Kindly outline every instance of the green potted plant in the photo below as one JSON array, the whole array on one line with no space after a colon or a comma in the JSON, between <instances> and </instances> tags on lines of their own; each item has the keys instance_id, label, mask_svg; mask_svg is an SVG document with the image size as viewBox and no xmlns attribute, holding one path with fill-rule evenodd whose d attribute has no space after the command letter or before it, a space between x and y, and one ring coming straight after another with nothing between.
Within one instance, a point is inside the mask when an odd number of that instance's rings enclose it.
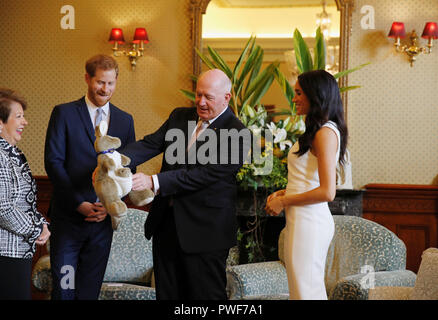
<instances>
[{"instance_id":1,"label":"green potted plant","mask_svg":"<svg viewBox=\"0 0 438 320\"><path fill-rule=\"evenodd\" d=\"M277 61L270 64L262 71L263 49L257 45L255 37L250 37L239 57L234 68L229 67L217 51L210 47L207 48L208 55L196 50L202 60L209 69L218 68L225 72L231 80L232 84L230 106L236 115L252 132L257 142L262 148L262 158L271 155L272 165L268 172L261 170L265 163L245 163L237 175L239 186L239 200L237 211L247 211L243 215L248 217L247 228L240 229L238 235L241 245L247 253L242 262L256 262L266 260L265 253L271 251L275 251L275 248L266 248L264 241L264 228L267 217L264 211L264 207L267 195L277 190L286 188L287 182L287 154L292 146L305 129L304 121L302 116L297 116L295 106L293 102L294 92L285 75L281 72ZM318 27L316 34L313 58L307 45L300 33L296 28L293 39L296 60L299 73L312 70L325 69L326 63L326 44L322 33ZM268 114L266 110L260 101L272 84L274 79L278 82L290 108L279 110L273 114ZM333 76L337 79L367 65L364 64L355 68L339 72ZM185 90L180 91L194 103L195 93ZM358 88L359 86L339 88L343 91ZM275 122L274 116L285 116ZM265 139L267 132L272 139ZM192 75L192 80L197 81L196 77Z\"/></svg>"}]
</instances>

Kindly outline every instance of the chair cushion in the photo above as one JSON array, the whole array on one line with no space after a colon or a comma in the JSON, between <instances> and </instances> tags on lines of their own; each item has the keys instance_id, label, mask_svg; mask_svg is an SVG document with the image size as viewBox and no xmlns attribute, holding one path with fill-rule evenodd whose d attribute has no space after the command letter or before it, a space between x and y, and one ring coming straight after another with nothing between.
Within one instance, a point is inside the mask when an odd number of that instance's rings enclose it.
<instances>
[{"instance_id":1,"label":"chair cushion","mask_svg":"<svg viewBox=\"0 0 438 320\"><path fill-rule=\"evenodd\" d=\"M413 287L375 287L377 288L372 288L369 290L368 297L369 300L408 300L410 295L413 291Z\"/></svg>"},{"instance_id":2,"label":"chair cushion","mask_svg":"<svg viewBox=\"0 0 438 320\"><path fill-rule=\"evenodd\" d=\"M153 266L152 251L152 242L146 239L144 235L144 224L147 217L147 212L140 210L130 208L125 219L123 219L116 231L114 231L112 244L109 258L104 278L104 282L119 282L142 283L149 284Z\"/></svg>"},{"instance_id":3,"label":"chair cushion","mask_svg":"<svg viewBox=\"0 0 438 320\"><path fill-rule=\"evenodd\" d=\"M156 293L154 288L138 285L122 283L103 283L99 297L99 300L156 300Z\"/></svg>"},{"instance_id":4,"label":"chair cushion","mask_svg":"<svg viewBox=\"0 0 438 320\"><path fill-rule=\"evenodd\" d=\"M230 300L242 299L246 297L288 295L289 294L286 270L280 261L269 261L271 262L252 263L232 266L227 268L227 293Z\"/></svg>"},{"instance_id":5,"label":"chair cushion","mask_svg":"<svg viewBox=\"0 0 438 320\"><path fill-rule=\"evenodd\" d=\"M411 300L438 300L438 248L429 248L422 253L422 259L418 273L414 289L410 297Z\"/></svg>"}]
</instances>

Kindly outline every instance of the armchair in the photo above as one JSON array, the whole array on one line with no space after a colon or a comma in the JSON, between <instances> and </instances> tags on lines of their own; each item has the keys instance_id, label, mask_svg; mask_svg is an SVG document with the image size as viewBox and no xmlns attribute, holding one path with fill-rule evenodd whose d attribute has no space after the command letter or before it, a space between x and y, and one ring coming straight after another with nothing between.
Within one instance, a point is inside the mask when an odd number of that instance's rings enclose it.
<instances>
[{"instance_id":1,"label":"armchair","mask_svg":"<svg viewBox=\"0 0 438 320\"><path fill-rule=\"evenodd\" d=\"M438 248L429 248L423 252L422 259L417 276L414 287L378 287L370 289L369 294L369 299L372 300L438 300Z\"/></svg>"},{"instance_id":2,"label":"armchair","mask_svg":"<svg viewBox=\"0 0 438 320\"><path fill-rule=\"evenodd\" d=\"M153 263L152 256L152 242L147 240L144 235L143 227L148 213L145 211L129 208L126 218L122 222L117 230L113 234L113 239L109 258L99 298L101 300L111 300L115 299L132 300L152 300L156 299L155 290L152 286ZM52 284L49 255L45 255L39 259L34 267L32 274L32 282L37 289L50 295Z\"/></svg>"},{"instance_id":3,"label":"armchair","mask_svg":"<svg viewBox=\"0 0 438 320\"><path fill-rule=\"evenodd\" d=\"M406 269L406 248L404 244L393 232L374 222L359 217L338 215L333 217L335 224L335 233L329 248L326 261L325 278L328 299L349 300L363 300L368 298L368 289L377 286L414 286L416 274ZM289 295L286 270L284 266L283 252L284 230L280 233L278 249L280 261L265 262L231 266L227 270L227 283L229 294L229 299L288 299Z\"/></svg>"}]
</instances>

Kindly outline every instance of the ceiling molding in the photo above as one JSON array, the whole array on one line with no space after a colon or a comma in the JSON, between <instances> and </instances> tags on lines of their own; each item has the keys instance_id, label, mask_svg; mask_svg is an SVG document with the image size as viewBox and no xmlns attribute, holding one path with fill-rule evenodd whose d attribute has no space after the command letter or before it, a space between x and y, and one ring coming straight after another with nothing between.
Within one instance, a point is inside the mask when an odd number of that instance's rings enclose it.
<instances>
[{"instance_id":1,"label":"ceiling molding","mask_svg":"<svg viewBox=\"0 0 438 320\"><path fill-rule=\"evenodd\" d=\"M280 8L303 7L318 7L322 6L322 0L212 0L218 7L225 8ZM327 0L327 6L336 6L335 1L333 0Z\"/></svg>"}]
</instances>

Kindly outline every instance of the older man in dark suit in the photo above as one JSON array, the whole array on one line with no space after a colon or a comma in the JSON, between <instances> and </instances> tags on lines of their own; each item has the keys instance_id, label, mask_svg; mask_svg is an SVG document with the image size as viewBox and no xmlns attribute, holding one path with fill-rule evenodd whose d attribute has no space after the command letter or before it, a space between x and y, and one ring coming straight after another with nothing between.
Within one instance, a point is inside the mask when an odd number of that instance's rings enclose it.
<instances>
[{"instance_id":1,"label":"older man in dark suit","mask_svg":"<svg viewBox=\"0 0 438 320\"><path fill-rule=\"evenodd\" d=\"M117 137L121 140L122 146L135 141L134 125L132 116L109 103L116 86L118 70L118 64L111 56L97 55L87 60L85 80L88 86L87 94L79 100L56 106L52 112L47 131L45 147L45 169L54 187L49 214L52 232L50 254L53 283L52 299L97 299L99 294L109 255L112 238L112 230L110 218L106 210L98 200L92 185L92 174L97 164L97 157L94 147L95 136L94 128L101 121L109 122L108 135Z\"/></svg>"},{"instance_id":2,"label":"older man in dark suit","mask_svg":"<svg viewBox=\"0 0 438 320\"><path fill-rule=\"evenodd\" d=\"M157 299L226 299L226 264L229 248L235 245L237 225L235 213L235 203L237 191L236 174L242 165L249 148L250 133L229 108L231 82L222 71L215 69L203 73L198 79L196 91L196 108L176 108L157 131L122 149L121 152L130 157L134 165L140 164L164 152L161 172L151 177L139 172L133 176L133 189L153 188L157 195L152 205L145 226L145 235L149 240L153 235L153 253L157 295Z\"/></svg>"}]
</instances>

